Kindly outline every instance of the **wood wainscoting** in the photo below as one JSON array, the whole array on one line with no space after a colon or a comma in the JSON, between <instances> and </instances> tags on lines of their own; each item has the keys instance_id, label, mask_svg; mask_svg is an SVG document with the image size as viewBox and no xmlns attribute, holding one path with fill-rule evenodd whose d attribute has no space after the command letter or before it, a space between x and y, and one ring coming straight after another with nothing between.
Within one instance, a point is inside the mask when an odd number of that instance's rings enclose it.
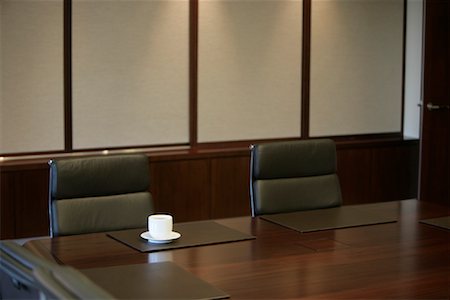
<instances>
[{"instance_id":1,"label":"wood wainscoting","mask_svg":"<svg viewBox=\"0 0 450 300\"><path fill-rule=\"evenodd\" d=\"M249 188L249 166L250 150L245 148L225 149L183 150L177 151L148 153L150 164L150 189L154 198L156 212L172 213L176 222L250 215ZM338 169L344 204L354 204L417 198L419 146L418 140L386 140L384 141L371 141L337 142ZM48 235L49 222L48 215L48 170L47 159L35 159L33 160L17 160L0 162L0 171L1 239L20 238Z\"/></svg>"}]
</instances>

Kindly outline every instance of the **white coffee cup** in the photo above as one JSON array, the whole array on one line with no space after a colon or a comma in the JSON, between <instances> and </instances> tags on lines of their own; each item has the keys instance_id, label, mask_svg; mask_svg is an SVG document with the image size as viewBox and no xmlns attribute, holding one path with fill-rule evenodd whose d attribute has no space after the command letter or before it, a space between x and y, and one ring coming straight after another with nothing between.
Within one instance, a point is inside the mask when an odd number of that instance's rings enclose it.
<instances>
[{"instance_id":1,"label":"white coffee cup","mask_svg":"<svg viewBox=\"0 0 450 300\"><path fill-rule=\"evenodd\" d=\"M169 238L171 233L172 233L173 227L173 219L171 215L163 214L153 214L155 215L150 215L148 218L148 230L151 236L156 239L165 239Z\"/></svg>"}]
</instances>

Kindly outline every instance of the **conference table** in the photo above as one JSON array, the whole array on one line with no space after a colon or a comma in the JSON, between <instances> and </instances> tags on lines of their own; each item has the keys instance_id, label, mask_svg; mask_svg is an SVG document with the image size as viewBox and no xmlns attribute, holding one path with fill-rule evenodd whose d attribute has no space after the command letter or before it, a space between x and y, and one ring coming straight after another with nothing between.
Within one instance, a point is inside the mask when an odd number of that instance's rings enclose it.
<instances>
[{"instance_id":1,"label":"conference table","mask_svg":"<svg viewBox=\"0 0 450 300\"><path fill-rule=\"evenodd\" d=\"M420 220L450 215L447 207L411 199L373 204L378 213L396 214L398 221L364 226L324 230L302 233L258 217L253 218L249 216L213 220L217 223L255 237L253 239L151 252L141 252L112 238L104 233L87 234L32 240L26 243L25 247L38 254L82 270L93 268L155 263L169 261L226 293L233 299L284 299L289 298L336 299L450 299L450 235L448 230L422 223Z\"/></svg>"}]
</instances>

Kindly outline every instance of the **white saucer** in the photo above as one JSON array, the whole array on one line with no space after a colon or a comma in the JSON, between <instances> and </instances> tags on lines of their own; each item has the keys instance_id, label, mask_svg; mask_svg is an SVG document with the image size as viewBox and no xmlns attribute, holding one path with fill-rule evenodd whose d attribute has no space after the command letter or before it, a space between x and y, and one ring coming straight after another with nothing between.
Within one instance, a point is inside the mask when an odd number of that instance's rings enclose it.
<instances>
[{"instance_id":1,"label":"white saucer","mask_svg":"<svg viewBox=\"0 0 450 300\"><path fill-rule=\"evenodd\" d=\"M158 243L162 244L165 243L169 243L181 237L181 234L177 232L172 231L169 235L169 236L163 239L157 239L152 237L149 231L148 231L141 233L141 235L140 236L145 239L152 243Z\"/></svg>"}]
</instances>

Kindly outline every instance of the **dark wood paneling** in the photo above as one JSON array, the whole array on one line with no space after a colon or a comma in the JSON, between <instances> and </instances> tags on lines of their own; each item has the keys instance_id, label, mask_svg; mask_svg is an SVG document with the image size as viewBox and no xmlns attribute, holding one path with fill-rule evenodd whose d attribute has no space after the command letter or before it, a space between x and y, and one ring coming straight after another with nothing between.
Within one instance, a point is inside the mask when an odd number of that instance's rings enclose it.
<instances>
[{"instance_id":1,"label":"dark wood paneling","mask_svg":"<svg viewBox=\"0 0 450 300\"><path fill-rule=\"evenodd\" d=\"M1 183L2 223L1 238L18 238L34 236L48 235L49 222L48 217L48 172L45 164L42 168L36 168L29 170L5 172L1 172ZM7 210L3 211L4 207Z\"/></svg>"},{"instance_id":2,"label":"dark wood paneling","mask_svg":"<svg viewBox=\"0 0 450 300\"><path fill-rule=\"evenodd\" d=\"M370 196L368 192L370 189L370 178L371 152L370 148L364 148L360 149L338 149L337 154L337 166L342 195L344 204L366 203L370 202Z\"/></svg>"},{"instance_id":3,"label":"dark wood paneling","mask_svg":"<svg viewBox=\"0 0 450 300\"><path fill-rule=\"evenodd\" d=\"M179 222L195 220L208 219L210 215L210 192L209 165L208 160L195 159L195 160L168 161L154 162L150 162L150 189L154 200L156 212L164 212L171 213L174 217L174 222Z\"/></svg>"},{"instance_id":4,"label":"dark wood paneling","mask_svg":"<svg viewBox=\"0 0 450 300\"><path fill-rule=\"evenodd\" d=\"M371 173L371 201L386 201L411 198L416 198L418 190L417 186L418 182L418 171L419 149L418 143L415 147L406 147L402 146L392 147L382 147L373 149Z\"/></svg>"},{"instance_id":5,"label":"dark wood paneling","mask_svg":"<svg viewBox=\"0 0 450 300\"><path fill-rule=\"evenodd\" d=\"M150 189L154 198L156 212L167 212L173 214L176 222L246 215L250 215L249 202L249 148L239 149L222 149L186 150L149 153L150 161ZM338 171L345 205L412 198L417 197L417 179L418 141L359 142L352 144L348 142L337 142ZM48 235L48 170L47 159L0 162L1 182L1 239Z\"/></svg>"},{"instance_id":6,"label":"dark wood paneling","mask_svg":"<svg viewBox=\"0 0 450 300\"><path fill-rule=\"evenodd\" d=\"M211 159L211 218L215 219L236 216L250 215L249 186L249 169L250 163L249 156L245 156L243 157L235 157Z\"/></svg>"},{"instance_id":7,"label":"dark wood paneling","mask_svg":"<svg viewBox=\"0 0 450 300\"><path fill-rule=\"evenodd\" d=\"M10 239L15 237L15 207L14 209L15 190L11 187L13 187L14 178L9 174L5 173L1 173L0 177L0 229L1 239Z\"/></svg>"},{"instance_id":8,"label":"dark wood paneling","mask_svg":"<svg viewBox=\"0 0 450 300\"><path fill-rule=\"evenodd\" d=\"M402 145L382 146L376 146L357 148L342 148L337 150L338 160L338 173L341 186L344 204L355 204L395 200L413 198L417 197L418 171L419 145L417 141L412 141L407 144Z\"/></svg>"},{"instance_id":9,"label":"dark wood paneling","mask_svg":"<svg viewBox=\"0 0 450 300\"><path fill-rule=\"evenodd\" d=\"M41 170L34 170L29 172L18 174L14 184L14 188L16 192L15 212L16 224L16 237L24 237L44 235L49 235L48 202L48 190L49 183L48 176L48 172L45 168Z\"/></svg>"}]
</instances>

